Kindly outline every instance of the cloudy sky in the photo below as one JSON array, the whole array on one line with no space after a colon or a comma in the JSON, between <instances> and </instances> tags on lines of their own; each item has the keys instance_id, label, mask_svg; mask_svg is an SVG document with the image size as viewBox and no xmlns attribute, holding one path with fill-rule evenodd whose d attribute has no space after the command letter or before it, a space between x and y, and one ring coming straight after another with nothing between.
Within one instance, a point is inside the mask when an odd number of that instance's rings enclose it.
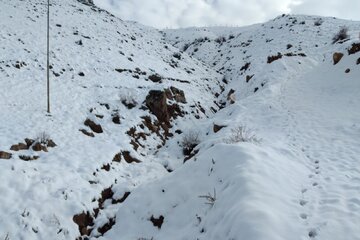
<instances>
[{"instance_id":1,"label":"cloudy sky","mask_svg":"<svg viewBox=\"0 0 360 240\"><path fill-rule=\"evenodd\" d=\"M133 20L148 25L159 28L173 28L195 26L240 26L267 21L283 13L302 14L329 16L334 16L340 18L356 20L360 20L360 0L95 0L96 5L108 10L114 14L125 20Z\"/></svg>"}]
</instances>

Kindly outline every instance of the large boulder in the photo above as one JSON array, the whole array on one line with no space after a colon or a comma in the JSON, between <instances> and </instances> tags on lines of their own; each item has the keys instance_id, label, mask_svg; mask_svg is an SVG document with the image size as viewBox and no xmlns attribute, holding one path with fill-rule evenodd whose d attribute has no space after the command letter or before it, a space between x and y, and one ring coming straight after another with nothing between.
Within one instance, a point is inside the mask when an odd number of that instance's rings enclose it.
<instances>
[{"instance_id":1,"label":"large boulder","mask_svg":"<svg viewBox=\"0 0 360 240\"><path fill-rule=\"evenodd\" d=\"M146 105L149 109L157 118L159 122L164 123L169 123L169 119L170 119L168 111L167 100L167 99L166 95L164 91L156 90L151 90L147 96L145 101Z\"/></svg>"}]
</instances>

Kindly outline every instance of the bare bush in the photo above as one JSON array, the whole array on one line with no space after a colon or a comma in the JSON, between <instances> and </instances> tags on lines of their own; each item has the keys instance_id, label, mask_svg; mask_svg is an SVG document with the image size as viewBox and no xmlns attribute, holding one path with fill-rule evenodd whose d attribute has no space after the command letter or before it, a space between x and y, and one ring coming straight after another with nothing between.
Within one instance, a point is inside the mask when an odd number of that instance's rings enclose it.
<instances>
[{"instance_id":1,"label":"bare bush","mask_svg":"<svg viewBox=\"0 0 360 240\"><path fill-rule=\"evenodd\" d=\"M216 200L216 190L214 187L214 191L212 196L211 193L206 194L208 195L203 195L199 196L199 198L203 198L206 199L207 202L204 203L207 204L211 206L213 206L215 204Z\"/></svg>"},{"instance_id":2,"label":"bare bush","mask_svg":"<svg viewBox=\"0 0 360 240\"><path fill-rule=\"evenodd\" d=\"M323 23L324 22L322 18L319 18L315 20L314 25L317 26L321 26Z\"/></svg>"},{"instance_id":3,"label":"bare bush","mask_svg":"<svg viewBox=\"0 0 360 240\"><path fill-rule=\"evenodd\" d=\"M221 43L226 42L226 38L223 36L219 36L219 37L215 39L215 42L219 44L223 44Z\"/></svg>"},{"instance_id":4,"label":"bare bush","mask_svg":"<svg viewBox=\"0 0 360 240\"><path fill-rule=\"evenodd\" d=\"M342 26L339 31L339 32L335 34L332 40L333 42L331 43L335 44L337 42L341 41L341 42L345 40L349 39L348 30L348 28L344 26Z\"/></svg>"},{"instance_id":5,"label":"bare bush","mask_svg":"<svg viewBox=\"0 0 360 240\"><path fill-rule=\"evenodd\" d=\"M129 89L125 89L127 90L122 91L119 96L120 96L120 101L129 109L131 109L137 106L137 102L135 98L135 93Z\"/></svg>"},{"instance_id":6,"label":"bare bush","mask_svg":"<svg viewBox=\"0 0 360 240\"><path fill-rule=\"evenodd\" d=\"M37 142L45 145L51 140L49 134L48 135L45 131L40 133L39 133L36 138L35 142Z\"/></svg>"},{"instance_id":7,"label":"bare bush","mask_svg":"<svg viewBox=\"0 0 360 240\"><path fill-rule=\"evenodd\" d=\"M188 133L184 134L183 139L182 137L181 145L183 149L183 154L186 155L190 155L193 149L200 143L199 136L199 132L193 131L189 131Z\"/></svg>"},{"instance_id":8,"label":"bare bush","mask_svg":"<svg viewBox=\"0 0 360 240\"><path fill-rule=\"evenodd\" d=\"M225 138L225 143L230 144L241 142L245 142L260 143L261 141L261 139L257 138L255 134L254 134L252 130L250 130L243 126L238 126L234 128L233 127L231 136L229 136L226 140Z\"/></svg>"}]
</instances>

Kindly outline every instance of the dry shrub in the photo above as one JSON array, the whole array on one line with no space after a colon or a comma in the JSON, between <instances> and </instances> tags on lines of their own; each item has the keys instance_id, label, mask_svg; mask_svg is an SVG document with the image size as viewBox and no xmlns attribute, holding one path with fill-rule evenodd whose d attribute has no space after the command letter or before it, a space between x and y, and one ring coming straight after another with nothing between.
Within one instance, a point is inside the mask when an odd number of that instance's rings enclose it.
<instances>
[{"instance_id":1,"label":"dry shrub","mask_svg":"<svg viewBox=\"0 0 360 240\"><path fill-rule=\"evenodd\" d=\"M183 149L183 154L186 155L190 155L192 151L200 142L199 136L199 132L193 131L189 131L188 133L184 134L183 139L182 137L181 145Z\"/></svg>"},{"instance_id":2,"label":"dry shrub","mask_svg":"<svg viewBox=\"0 0 360 240\"><path fill-rule=\"evenodd\" d=\"M348 28L344 26L342 26L339 31L339 32L335 34L332 40L333 42L331 43L335 44L337 42L341 41L341 42L345 40L349 39L348 30Z\"/></svg>"},{"instance_id":3,"label":"dry shrub","mask_svg":"<svg viewBox=\"0 0 360 240\"><path fill-rule=\"evenodd\" d=\"M252 130L247 129L245 126L238 126L234 128L233 127L231 136L229 136L226 140L225 138L225 143L230 144L242 142L246 142L259 143L261 142L261 139L256 137Z\"/></svg>"}]
</instances>

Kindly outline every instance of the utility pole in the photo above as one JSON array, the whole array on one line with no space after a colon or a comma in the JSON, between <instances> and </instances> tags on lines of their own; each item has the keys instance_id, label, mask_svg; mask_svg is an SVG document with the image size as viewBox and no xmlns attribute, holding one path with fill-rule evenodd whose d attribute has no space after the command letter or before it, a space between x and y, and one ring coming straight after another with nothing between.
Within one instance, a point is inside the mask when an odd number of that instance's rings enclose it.
<instances>
[{"instance_id":1,"label":"utility pole","mask_svg":"<svg viewBox=\"0 0 360 240\"><path fill-rule=\"evenodd\" d=\"M48 0L47 17L47 112L50 113L50 78L50 68L49 51L49 45L50 31L49 27L50 23L50 0Z\"/></svg>"}]
</instances>

